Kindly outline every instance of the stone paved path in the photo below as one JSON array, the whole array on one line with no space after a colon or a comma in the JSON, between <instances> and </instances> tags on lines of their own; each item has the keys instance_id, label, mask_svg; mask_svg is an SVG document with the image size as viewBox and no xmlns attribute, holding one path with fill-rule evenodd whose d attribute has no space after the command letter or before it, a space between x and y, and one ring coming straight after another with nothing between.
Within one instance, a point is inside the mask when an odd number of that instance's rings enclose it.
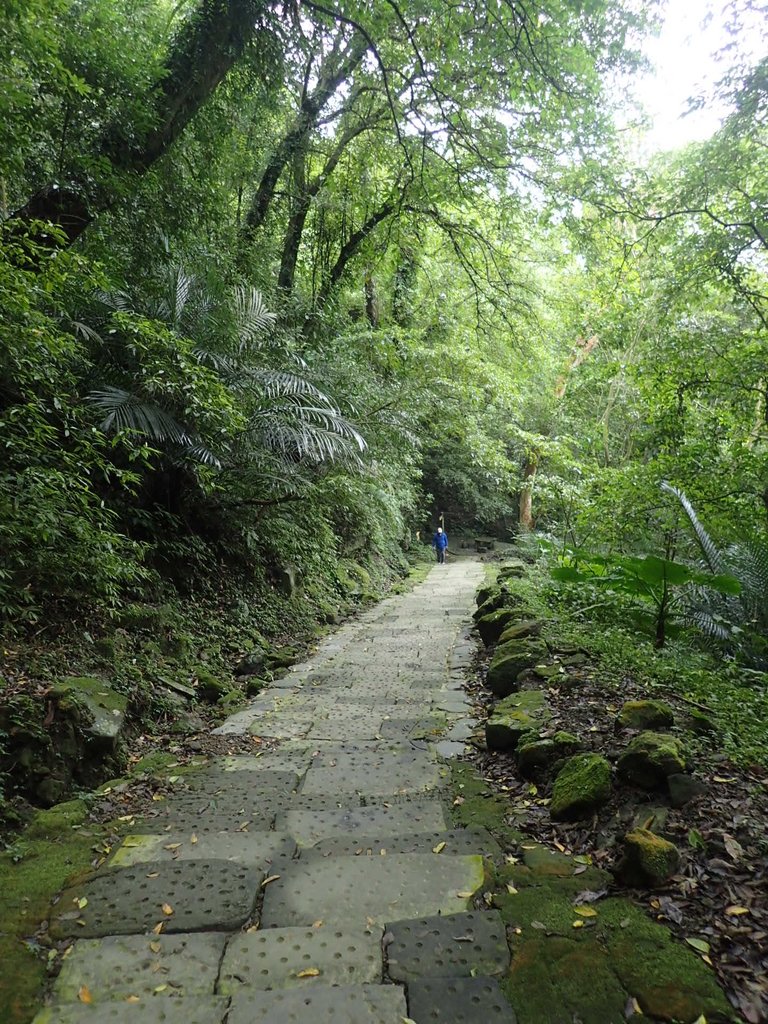
<instances>
[{"instance_id":1,"label":"stone paved path","mask_svg":"<svg viewBox=\"0 0 768 1024\"><path fill-rule=\"evenodd\" d=\"M451 829L445 805L446 758L460 751L468 726L461 671L473 650L467 631L474 593L484 573L477 561L459 560L433 569L427 581L405 596L390 598L324 642L318 652L218 730L280 738L280 747L263 755L222 758L179 782L170 798L158 804L114 853L105 871L64 893L51 915L51 935L77 939L55 985L54 1004L36 1017L36 1024L79 1024L84 1021L153 1024L319 1024L383 1024L496 1021L515 1024L495 979L509 968L510 954L498 911L471 911L472 897L484 885L483 855L499 851L487 832Z\"/></svg>"}]
</instances>

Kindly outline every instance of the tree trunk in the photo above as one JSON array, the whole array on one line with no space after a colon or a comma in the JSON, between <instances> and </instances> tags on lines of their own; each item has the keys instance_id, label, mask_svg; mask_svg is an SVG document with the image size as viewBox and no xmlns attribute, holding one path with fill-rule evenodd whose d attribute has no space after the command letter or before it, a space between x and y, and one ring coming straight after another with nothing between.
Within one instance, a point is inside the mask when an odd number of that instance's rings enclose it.
<instances>
[{"instance_id":1,"label":"tree trunk","mask_svg":"<svg viewBox=\"0 0 768 1024\"><path fill-rule=\"evenodd\" d=\"M532 493L534 480L538 466L538 455L532 454L527 457L523 469L523 481L519 501L519 515L518 524L521 532L530 532L534 526L532 511Z\"/></svg>"},{"instance_id":2,"label":"tree trunk","mask_svg":"<svg viewBox=\"0 0 768 1024\"><path fill-rule=\"evenodd\" d=\"M9 230L24 231L33 220L48 221L60 230L54 234L44 232L41 241L47 248L54 249L72 244L96 217L115 202L121 191L117 178L128 174L141 176L165 153L218 86L241 55L256 31L258 17L264 10L264 0L200 0L197 10L185 23L170 52L164 75L152 103L155 114L153 126L137 137L133 133L134 125L111 124L103 134L97 156L108 163L109 170L103 181L94 184L82 177L46 184L12 215L8 222Z\"/></svg>"}]
</instances>

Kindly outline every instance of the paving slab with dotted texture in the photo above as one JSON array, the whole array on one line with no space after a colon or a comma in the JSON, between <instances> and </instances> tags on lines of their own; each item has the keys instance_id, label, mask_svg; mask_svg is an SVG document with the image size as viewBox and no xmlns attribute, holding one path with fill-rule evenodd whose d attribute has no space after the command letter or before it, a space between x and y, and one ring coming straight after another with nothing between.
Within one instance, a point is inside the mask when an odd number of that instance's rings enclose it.
<instances>
[{"instance_id":1,"label":"paving slab with dotted texture","mask_svg":"<svg viewBox=\"0 0 768 1024\"><path fill-rule=\"evenodd\" d=\"M386 927L385 943L389 978L400 983L422 978L437 977L447 978L502 975L508 968L511 960L504 924L498 911L473 911L465 913L391 922Z\"/></svg>"},{"instance_id":2,"label":"paving slab with dotted texture","mask_svg":"<svg viewBox=\"0 0 768 1024\"><path fill-rule=\"evenodd\" d=\"M381 985L370 985L330 987L314 985L305 989L265 992L240 992L233 997L226 1024L400 1024L407 1015L404 991L399 986Z\"/></svg>"},{"instance_id":3,"label":"paving slab with dotted texture","mask_svg":"<svg viewBox=\"0 0 768 1024\"><path fill-rule=\"evenodd\" d=\"M381 982L383 974L382 931L381 926L352 929L319 922L314 927L266 929L234 936L228 943L222 963L218 986L219 994L231 995L243 988L261 989L306 988L313 985L356 985Z\"/></svg>"},{"instance_id":4,"label":"paving slab with dotted texture","mask_svg":"<svg viewBox=\"0 0 768 1024\"><path fill-rule=\"evenodd\" d=\"M415 981L408 984L408 1016L417 1024L517 1024L516 1017L495 979L475 977L454 979L440 978Z\"/></svg>"},{"instance_id":5,"label":"paving slab with dotted texture","mask_svg":"<svg viewBox=\"0 0 768 1024\"><path fill-rule=\"evenodd\" d=\"M183 996L214 996L220 962L228 936L223 933L195 933L176 935L128 935L78 941L64 960L54 987L55 998L61 1003L78 1003L84 985L95 1005L114 1000L165 995L172 998Z\"/></svg>"},{"instance_id":6,"label":"paving slab with dotted texture","mask_svg":"<svg viewBox=\"0 0 768 1024\"><path fill-rule=\"evenodd\" d=\"M165 933L212 930L233 932L249 919L254 909L262 874L254 869L228 861L190 861L152 862L121 869L107 870L64 892L50 916L50 934L54 939L99 937L141 933L160 926Z\"/></svg>"}]
</instances>

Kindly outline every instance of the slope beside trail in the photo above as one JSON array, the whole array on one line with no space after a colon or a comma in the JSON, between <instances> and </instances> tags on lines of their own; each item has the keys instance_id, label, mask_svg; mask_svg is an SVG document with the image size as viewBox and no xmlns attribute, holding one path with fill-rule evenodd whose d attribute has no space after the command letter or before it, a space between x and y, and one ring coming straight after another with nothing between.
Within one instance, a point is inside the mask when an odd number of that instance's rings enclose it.
<instances>
[{"instance_id":1,"label":"slope beside trail","mask_svg":"<svg viewBox=\"0 0 768 1024\"><path fill-rule=\"evenodd\" d=\"M474 594L483 577L483 566L469 558L434 567L426 581L408 594L388 599L326 640L315 654L219 728L220 734L250 734L281 741L259 755L224 756L179 779L169 797L147 808L98 874L65 891L51 913L50 938L77 940L54 986L52 1004L39 1014L35 1024L79 1024L83 1021L182 1024L281 1024L326 1021L336 1024L497 1021L514 1024L515 1016L495 979L508 969L511 957L499 911L473 909L473 897L483 891L488 856L499 857L499 845L483 828L451 828L448 758L461 751L472 724L461 682L473 649L468 630Z\"/></svg>"}]
</instances>

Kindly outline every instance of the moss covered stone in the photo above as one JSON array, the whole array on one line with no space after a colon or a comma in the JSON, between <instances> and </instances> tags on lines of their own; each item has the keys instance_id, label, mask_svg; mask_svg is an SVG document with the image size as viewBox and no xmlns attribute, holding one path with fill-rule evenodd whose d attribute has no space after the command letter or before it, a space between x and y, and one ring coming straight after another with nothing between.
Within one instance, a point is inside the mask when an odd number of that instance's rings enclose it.
<instances>
[{"instance_id":1,"label":"moss covered stone","mask_svg":"<svg viewBox=\"0 0 768 1024\"><path fill-rule=\"evenodd\" d=\"M526 640L510 640L497 648L490 663L486 680L488 688L497 696L504 697L515 691L520 673L534 666L547 655L546 645L541 641L532 639Z\"/></svg>"},{"instance_id":2,"label":"moss covered stone","mask_svg":"<svg viewBox=\"0 0 768 1024\"><path fill-rule=\"evenodd\" d=\"M625 702L617 716L617 722L620 727L624 728L644 730L671 727L674 723L674 713L671 707L664 702L655 700L638 700Z\"/></svg>"},{"instance_id":3,"label":"moss covered stone","mask_svg":"<svg viewBox=\"0 0 768 1024\"><path fill-rule=\"evenodd\" d=\"M196 689L198 697L203 700L211 703L215 703L231 689L231 681L227 681L217 676L204 666L198 666L194 669L193 674L196 680Z\"/></svg>"},{"instance_id":4,"label":"moss covered stone","mask_svg":"<svg viewBox=\"0 0 768 1024\"><path fill-rule=\"evenodd\" d=\"M669 735L647 731L640 734L633 739L619 759L618 764L618 772L627 782L645 789L652 790L664 784L667 776L684 772L686 767L686 761L680 741Z\"/></svg>"},{"instance_id":5,"label":"moss covered stone","mask_svg":"<svg viewBox=\"0 0 768 1024\"><path fill-rule=\"evenodd\" d=\"M517 750L517 761L520 772L525 776L531 775L538 770L544 770L553 766L559 759L574 755L579 749L580 743L577 737L567 732L558 732L553 737L524 742L524 737L519 740Z\"/></svg>"},{"instance_id":6,"label":"moss covered stone","mask_svg":"<svg viewBox=\"0 0 768 1024\"><path fill-rule=\"evenodd\" d=\"M127 700L125 695L114 690L102 679L87 677L69 677L55 683L51 690L51 695L62 711L73 713L78 720L78 727L92 745L110 752L114 751L125 723ZM85 710L86 720L79 714L80 710Z\"/></svg>"},{"instance_id":7,"label":"moss covered stone","mask_svg":"<svg viewBox=\"0 0 768 1024\"><path fill-rule=\"evenodd\" d=\"M511 640L520 639L539 636L543 623L537 619L527 619L522 621L513 623L506 628L499 638L499 643L503 644Z\"/></svg>"},{"instance_id":8,"label":"moss covered stone","mask_svg":"<svg viewBox=\"0 0 768 1024\"><path fill-rule=\"evenodd\" d=\"M710 1024L722 1024L733 1019L733 1013L710 968L691 950L675 939L667 928L650 920L639 908L629 901L616 898L600 902L597 930L600 941L606 946L613 969L627 991L638 1000L643 1012L654 1019L689 1024L703 1015Z\"/></svg>"},{"instance_id":9,"label":"moss covered stone","mask_svg":"<svg viewBox=\"0 0 768 1024\"><path fill-rule=\"evenodd\" d=\"M502 582L511 578L520 578L524 576L526 572L526 566L524 562L520 560L513 560L502 566L497 575L497 581Z\"/></svg>"},{"instance_id":10,"label":"moss covered stone","mask_svg":"<svg viewBox=\"0 0 768 1024\"><path fill-rule=\"evenodd\" d=\"M300 656L299 651L294 646L283 646L267 654L267 665L270 670L282 669L290 667L298 661Z\"/></svg>"},{"instance_id":11,"label":"moss covered stone","mask_svg":"<svg viewBox=\"0 0 768 1024\"><path fill-rule=\"evenodd\" d=\"M584 1024L618 1024L625 1019L624 1012L628 996L612 969L609 958L596 942L584 937L566 938L560 935L544 936L540 933L517 947L509 973L500 985L516 1012L518 1024L571 1024L577 1020Z\"/></svg>"},{"instance_id":12,"label":"moss covered stone","mask_svg":"<svg viewBox=\"0 0 768 1024\"><path fill-rule=\"evenodd\" d=\"M585 753L576 755L567 761L555 780L550 807L551 817L556 820L579 820L605 804L609 800L611 792L611 768L606 759L596 754Z\"/></svg>"},{"instance_id":13,"label":"moss covered stone","mask_svg":"<svg viewBox=\"0 0 768 1024\"><path fill-rule=\"evenodd\" d=\"M499 609L503 606L504 602L505 592L497 584L489 584L479 589L476 596L477 607L472 617L476 621L483 616Z\"/></svg>"},{"instance_id":14,"label":"moss covered stone","mask_svg":"<svg viewBox=\"0 0 768 1024\"><path fill-rule=\"evenodd\" d=\"M680 855L675 845L647 829L637 828L627 834L624 839L624 853L616 867L616 876L625 884L632 886L656 888L660 886L676 873L680 864Z\"/></svg>"},{"instance_id":15,"label":"moss covered stone","mask_svg":"<svg viewBox=\"0 0 768 1024\"><path fill-rule=\"evenodd\" d=\"M81 825L88 815L87 805L83 800L74 799L37 812L26 830L26 836L34 838L50 838L55 835L68 832L75 826Z\"/></svg>"},{"instance_id":16,"label":"moss covered stone","mask_svg":"<svg viewBox=\"0 0 768 1024\"><path fill-rule=\"evenodd\" d=\"M535 690L530 690L508 696L496 704L486 724L486 742L489 749L502 750L510 750L515 749L522 736L532 733L536 734L550 720L550 713L546 705L543 692Z\"/></svg>"},{"instance_id":17,"label":"moss covered stone","mask_svg":"<svg viewBox=\"0 0 768 1024\"><path fill-rule=\"evenodd\" d=\"M515 609L505 608L499 608L476 619L477 628L483 642L487 646L494 644L509 625L519 617Z\"/></svg>"}]
</instances>

